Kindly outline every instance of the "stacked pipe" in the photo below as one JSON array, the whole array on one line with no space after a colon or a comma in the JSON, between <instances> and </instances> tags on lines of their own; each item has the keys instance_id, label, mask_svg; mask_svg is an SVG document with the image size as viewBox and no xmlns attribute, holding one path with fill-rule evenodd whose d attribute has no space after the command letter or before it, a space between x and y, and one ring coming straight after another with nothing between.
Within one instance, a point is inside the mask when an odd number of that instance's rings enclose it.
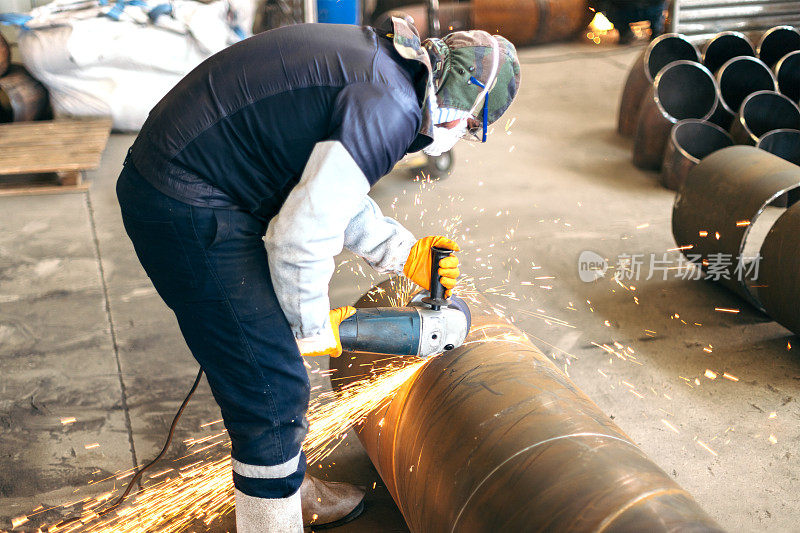
<instances>
[{"instance_id":1,"label":"stacked pipe","mask_svg":"<svg viewBox=\"0 0 800 533\"><path fill-rule=\"evenodd\" d=\"M721 530L687 493L657 466L518 329L499 315L480 294L464 295L472 313L472 328L465 345L432 359L400 387L392 399L368 415L355 430L412 532L559 531L639 531L656 532L679 531L708 532ZM383 356L365 353L347 353L331 361L335 387L344 387L363 376L367 367L378 369L393 364ZM359 300L355 307L391 306L391 280L379 285Z\"/></svg>"},{"instance_id":2,"label":"stacked pipe","mask_svg":"<svg viewBox=\"0 0 800 533\"><path fill-rule=\"evenodd\" d=\"M800 335L800 307L796 304L800 296L800 206L800 165L800 130L776 130L759 138L760 149L752 146L735 146L722 149L706 157L689 172L676 198L672 215L672 231L676 242L688 260L705 272L725 266L728 272L723 276L710 276L718 283L732 291L795 333ZM751 246L751 230L761 214L770 206L776 206L777 201L788 207L776 220L760 246Z\"/></svg>"},{"instance_id":3,"label":"stacked pipe","mask_svg":"<svg viewBox=\"0 0 800 533\"><path fill-rule=\"evenodd\" d=\"M0 34L0 123L33 120L46 118L49 112L49 103L47 90L43 85L33 78L23 66L10 63L10 49L6 40Z\"/></svg>"},{"instance_id":4,"label":"stacked pipe","mask_svg":"<svg viewBox=\"0 0 800 533\"><path fill-rule=\"evenodd\" d=\"M620 108L618 130L621 135L634 136L633 161L638 168L661 171L661 183L668 188L677 190L690 170L704 158L718 150L734 144L758 145L761 138L776 130L800 130L800 32L791 26L779 26L766 31L755 46L744 34L732 31L721 32L708 41L700 52L684 35L665 34L652 42L634 64L623 91Z\"/></svg>"}]
</instances>

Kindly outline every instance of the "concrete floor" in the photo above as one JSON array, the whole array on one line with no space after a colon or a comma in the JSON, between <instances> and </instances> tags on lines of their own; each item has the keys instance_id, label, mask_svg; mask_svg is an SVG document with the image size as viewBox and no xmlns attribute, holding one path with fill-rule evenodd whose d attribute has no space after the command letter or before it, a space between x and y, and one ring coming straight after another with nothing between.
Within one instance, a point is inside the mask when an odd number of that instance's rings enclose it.
<instances>
[{"instance_id":1,"label":"concrete floor","mask_svg":"<svg viewBox=\"0 0 800 533\"><path fill-rule=\"evenodd\" d=\"M497 124L487 146L460 145L454 175L434 185L421 185L399 170L382 180L373 190L374 199L418 235L436 233L456 219L464 269L592 399L721 523L732 531L797 531L800 514L800 469L796 465L800 435L800 359L787 344L799 344L789 331L761 316L728 292L707 282L657 278L624 288L607 278L593 283L581 283L577 271L578 254L589 249L613 261L621 254L661 254L674 247L669 227L673 194L657 185L654 174L638 171L630 163L630 142L615 135L616 107L627 69L640 50L574 43L523 50L523 90L508 114L514 125ZM152 290L122 229L112 186L132 136L114 135L98 170L90 173L90 193L0 199L0 529L10 529L12 518L105 492L113 482L94 482L155 456L174 412L197 369L178 332L174 319ZM366 516L338 531L406 531L405 524L358 443L352 436L322 468L311 468L331 478L357 482L370 488ZM186 450L181 440L215 433L201 424L220 418L205 382L182 419L170 459ZM332 284L333 305L349 304L378 278L362 276L360 264L346 254ZM594 344L615 343L634 349L638 364L610 357ZM20 530L55 521L72 509L64 506L35 515ZM214 532L231 528L230 519L212 525ZM715 312L715 307L740 308L738 315ZM568 326L536 317L542 314L558 317ZM705 376L707 368L719 376L712 380ZM724 371L739 381L722 378Z\"/></svg>"}]
</instances>

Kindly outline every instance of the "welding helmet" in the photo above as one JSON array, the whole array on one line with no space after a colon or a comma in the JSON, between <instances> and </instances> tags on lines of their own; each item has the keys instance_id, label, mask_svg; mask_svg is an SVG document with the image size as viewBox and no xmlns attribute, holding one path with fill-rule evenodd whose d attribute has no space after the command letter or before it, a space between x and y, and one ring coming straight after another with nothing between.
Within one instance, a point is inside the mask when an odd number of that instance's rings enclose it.
<instances>
[{"instance_id":1,"label":"welding helmet","mask_svg":"<svg viewBox=\"0 0 800 533\"><path fill-rule=\"evenodd\" d=\"M471 128L470 133L485 143L488 125L500 118L510 105L518 90L520 79L520 66L515 47L505 38L479 30L453 32L442 39L430 38L422 43L431 60L433 89L435 93L437 107L434 111L433 124L440 124L455 120L472 118L477 127Z\"/></svg>"}]
</instances>

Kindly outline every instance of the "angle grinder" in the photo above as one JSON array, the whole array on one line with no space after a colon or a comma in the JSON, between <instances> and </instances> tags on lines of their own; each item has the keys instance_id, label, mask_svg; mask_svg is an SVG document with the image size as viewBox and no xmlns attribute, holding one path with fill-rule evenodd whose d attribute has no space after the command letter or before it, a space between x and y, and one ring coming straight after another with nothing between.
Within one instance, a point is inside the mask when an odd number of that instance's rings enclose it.
<instances>
[{"instance_id":1,"label":"angle grinder","mask_svg":"<svg viewBox=\"0 0 800 533\"><path fill-rule=\"evenodd\" d=\"M452 254L451 250L432 246L430 292L424 291L415 296L407 307L382 307L357 309L356 313L342 322L338 328L343 351L366 352L390 355L405 355L426 357L456 348L463 344L471 326L471 314L465 301L457 297L445 298L446 289L442 284L438 272L440 260Z\"/></svg>"}]
</instances>

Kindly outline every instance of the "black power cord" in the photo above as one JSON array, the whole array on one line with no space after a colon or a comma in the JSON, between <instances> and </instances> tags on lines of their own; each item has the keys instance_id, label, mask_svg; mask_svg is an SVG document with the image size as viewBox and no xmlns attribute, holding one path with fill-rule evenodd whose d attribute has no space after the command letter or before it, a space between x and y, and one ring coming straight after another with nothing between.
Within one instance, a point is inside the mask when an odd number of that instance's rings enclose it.
<instances>
[{"instance_id":1,"label":"black power cord","mask_svg":"<svg viewBox=\"0 0 800 533\"><path fill-rule=\"evenodd\" d=\"M133 477L128 484L122 495L118 497L115 502L105 509L97 513L100 517L109 513L115 509L123 502L130 492L136 482L140 479L144 472L156 464L164 455L168 449L170 447L177 424L182 414L199 385L203 372L202 366L199 370L192 386L175 415L168 432L166 440L159 454L145 466L137 470ZM56 525L59 527L76 521L80 521L81 517L73 517L61 521Z\"/></svg>"}]
</instances>

